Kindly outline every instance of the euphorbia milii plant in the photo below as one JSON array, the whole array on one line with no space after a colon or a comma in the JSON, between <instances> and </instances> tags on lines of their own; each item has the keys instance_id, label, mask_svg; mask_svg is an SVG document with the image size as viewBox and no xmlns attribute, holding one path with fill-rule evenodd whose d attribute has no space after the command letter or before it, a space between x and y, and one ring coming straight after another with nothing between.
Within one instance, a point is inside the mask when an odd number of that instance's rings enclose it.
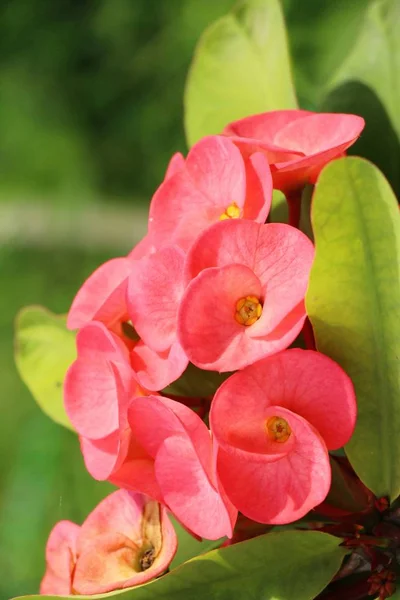
<instances>
[{"instance_id":1,"label":"euphorbia milii plant","mask_svg":"<svg viewBox=\"0 0 400 600\"><path fill-rule=\"evenodd\" d=\"M353 114L313 112L297 107L282 39L274 37L281 26L276 0L242 0L232 15L213 24L200 46L191 71L185 103L189 106L186 123L192 148L172 155L163 180L153 191L144 238L98 267L81 286L71 304L64 331L64 317L23 315L16 347L18 368L46 410L77 433L85 466L92 478L119 487L95 507L81 526L69 521L65 511L50 533L40 594L70 596L104 594L123 600L169 598L324 600L384 600L393 594L400 569L400 404L399 362L400 350L400 212L389 185L377 168L363 159L345 156L364 131L364 117ZM348 58L352 77L375 81L375 60L389 27L389 1L366 11L369 20L360 47ZM41 327L46 319L60 344L43 344ZM283 191L289 206L289 218L278 211ZM395 165L397 147L381 133ZM363 44L380 31L371 55ZM63 381L55 364L59 353L66 373ZM386 71L382 72L378 94L383 103ZM326 91L343 72L340 68L325 85ZM308 107L324 94L314 89ZM300 206L310 193L311 212ZM206 554L200 539L213 541ZM364 59L359 70L354 62L357 55ZM40 381L41 355L52 352L43 363ZM182 538L184 545L170 566ZM394 112L392 98L386 114ZM193 106L201 113L193 120Z\"/></svg>"}]
</instances>

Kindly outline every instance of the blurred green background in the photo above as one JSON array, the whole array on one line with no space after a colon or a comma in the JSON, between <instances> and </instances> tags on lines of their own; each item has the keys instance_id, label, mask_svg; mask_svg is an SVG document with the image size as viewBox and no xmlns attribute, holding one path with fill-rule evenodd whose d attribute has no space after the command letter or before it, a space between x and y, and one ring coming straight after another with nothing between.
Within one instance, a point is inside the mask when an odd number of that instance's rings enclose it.
<instances>
[{"instance_id":1,"label":"blurred green background","mask_svg":"<svg viewBox=\"0 0 400 600\"><path fill-rule=\"evenodd\" d=\"M146 230L146 206L161 179L171 153L186 150L183 126L183 93L185 78L197 39L208 23L227 12L234 3L229 0L13 0L0 3L0 354L1 368L0 471L0 600L37 591L44 568L44 546L50 529L57 520L66 518L81 522L109 487L92 481L83 468L76 437L44 417L18 377L13 360L13 320L18 309L28 304L43 304L55 312L66 312L79 285L97 265L109 258L128 251ZM362 113L367 119L367 131L354 150L372 159L386 172L397 192L400 185L398 140L385 110L375 93L358 82L345 83L340 92L324 95L325 83L350 54L370 4L367 0L287 0L282 3L287 23L297 91L302 108ZM383 147L377 147L377 138L384 138Z\"/></svg>"}]
</instances>

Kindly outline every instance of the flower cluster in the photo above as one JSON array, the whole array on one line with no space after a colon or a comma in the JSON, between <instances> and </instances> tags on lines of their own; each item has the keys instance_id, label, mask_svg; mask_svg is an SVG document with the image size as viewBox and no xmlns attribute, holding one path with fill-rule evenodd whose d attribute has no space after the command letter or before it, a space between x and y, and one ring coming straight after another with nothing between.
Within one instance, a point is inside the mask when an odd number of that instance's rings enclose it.
<instances>
[{"instance_id":1,"label":"flower cluster","mask_svg":"<svg viewBox=\"0 0 400 600\"><path fill-rule=\"evenodd\" d=\"M193 534L210 539L232 536L238 512L260 523L283 524L299 519L325 499L330 486L329 450L340 448L349 440L356 422L356 405L352 382L340 367L316 350L287 349L301 333L306 317L304 299L314 255L313 243L300 230L284 223L268 223L273 188L281 189L291 201L307 183L314 183L324 164L341 155L356 140L363 127L363 119L352 115L315 114L304 111L279 111L251 117L229 125L220 136L205 137L191 149L186 159L179 153L171 159L165 178L151 201L147 235L128 256L112 259L97 269L82 286L74 300L68 316L68 328L77 330L77 359L69 369L65 383L65 405L70 420L78 433L87 470L98 480L107 480L126 490L113 495L125 503L146 495L168 510ZM132 573L121 584L112 568L121 559L112 540L80 550L81 540L93 535L88 523L102 513L99 506L79 531L74 525L59 525L50 538L61 535L77 561L72 587L78 594L111 590L109 582L121 587L143 581L143 574ZM207 423L186 398L168 397L162 390L180 378L190 362L203 371L234 372L208 401ZM172 556L175 543L164 513L166 549L145 573L147 578L158 574ZM106 571L111 580L85 579L85 565L104 560L114 552ZM85 557L98 546L100 555L94 562ZM137 556L136 534L125 533L134 542L130 552ZM103 535L110 535L115 521L111 518ZM43 588L53 592L50 583Z\"/></svg>"}]
</instances>

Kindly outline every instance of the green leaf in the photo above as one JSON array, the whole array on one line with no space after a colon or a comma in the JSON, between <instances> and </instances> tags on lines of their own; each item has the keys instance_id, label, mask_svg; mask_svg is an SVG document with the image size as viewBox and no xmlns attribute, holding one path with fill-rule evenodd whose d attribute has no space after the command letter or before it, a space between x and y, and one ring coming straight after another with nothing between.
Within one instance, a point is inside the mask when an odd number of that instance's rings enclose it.
<instances>
[{"instance_id":1,"label":"green leaf","mask_svg":"<svg viewBox=\"0 0 400 600\"><path fill-rule=\"evenodd\" d=\"M354 47L334 77L331 83L330 88L348 81L357 81L363 83L372 88L386 109L395 129L400 138L400 37L398 33L400 28L400 3L396 0L377 0L369 8L365 16L364 22Z\"/></svg>"},{"instance_id":2,"label":"green leaf","mask_svg":"<svg viewBox=\"0 0 400 600\"><path fill-rule=\"evenodd\" d=\"M223 374L212 371L203 370L190 363L180 378L163 390L164 393L173 395L204 398L213 395L219 387L232 373L223 373Z\"/></svg>"},{"instance_id":3,"label":"green leaf","mask_svg":"<svg viewBox=\"0 0 400 600\"><path fill-rule=\"evenodd\" d=\"M347 550L339 546L342 540L324 533L308 531L288 531L269 534L197 557L179 567L168 574L146 585L108 594L89 596L93 600L115 596L123 600L147 600L152 599L197 600L205 598L212 600L285 600L311 600L317 596L330 581L340 567ZM42 600L40 595L26 597L32 600ZM48 596L47 600L54 600L58 596ZM70 596L76 600L85 597L81 596Z\"/></svg>"},{"instance_id":4,"label":"green leaf","mask_svg":"<svg viewBox=\"0 0 400 600\"><path fill-rule=\"evenodd\" d=\"M277 109L289 109L297 107L290 66L286 32L279 0L244 0L232 12L215 22L205 31L198 44L188 78L185 93L185 127L189 146L205 135L220 133L224 126L234 120L256 113Z\"/></svg>"},{"instance_id":5,"label":"green leaf","mask_svg":"<svg viewBox=\"0 0 400 600\"><path fill-rule=\"evenodd\" d=\"M317 183L313 199L311 216L316 245L316 254L306 298L307 310L313 325L318 349L339 363L352 378L357 395L358 415L355 432L346 449L349 460L361 479L377 496L389 495L393 501L400 493L400 343L400 216L396 199L388 183L380 171L368 161L354 157L347 157L330 163L322 172Z\"/></svg>"},{"instance_id":6,"label":"green leaf","mask_svg":"<svg viewBox=\"0 0 400 600\"><path fill-rule=\"evenodd\" d=\"M15 357L17 368L22 379L29 389L42 410L52 419L63 426L73 429L64 409L63 400L63 382L67 369L76 358L75 339L75 334L66 329L66 317L55 315L45 308L32 306L23 309L18 315L16 321L15 346Z\"/></svg>"},{"instance_id":7,"label":"green leaf","mask_svg":"<svg viewBox=\"0 0 400 600\"><path fill-rule=\"evenodd\" d=\"M170 566L170 569L177 567L183 563L201 554L203 554L220 546L224 540L224 538L215 541L205 540L200 541L195 538L184 529L182 525L179 524L174 517L170 516L176 533L178 538L178 546L176 554Z\"/></svg>"}]
</instances>

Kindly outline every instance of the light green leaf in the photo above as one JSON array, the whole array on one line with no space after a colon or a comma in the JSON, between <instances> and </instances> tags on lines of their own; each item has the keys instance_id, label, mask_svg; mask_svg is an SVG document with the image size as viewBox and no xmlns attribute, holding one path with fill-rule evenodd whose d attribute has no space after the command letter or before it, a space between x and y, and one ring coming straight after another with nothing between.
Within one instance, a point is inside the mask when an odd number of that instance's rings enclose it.
<instances>
[{"instance_id":1,"label":"light green leaf","mask_svg":"<svg viewBox=\"0 0 400 600\"><path fill-rule=\"evenodd\" d=\"M400 3L396 0L377 0L369 8L365 16L363 25L353 49L336 74L330 84L330 89L340 84L350 81L358 81L371 87L384 105L400 138L400 38L399 34L400 24Z\"/></svg>"},{"instance_id":2,"label":"light green leaf","mask_svg":"<svg viewBox=\"0 0 400 600\"><path fill-rule=\"evenodd\" d=\"M358 415L355 432L346 449L349 459L362 481L378 496L388 495L393 501L400 493L400 215L396 199L386 179L376 167L364 159L349 157L331 162L323 171L318 180L313 198L311 216L316 245L316 255L306 299L307 310L313 325L318 349L338 362L352 378L357 395Z\"/></svg>"},{"instance_id":3,"label":"light green leaf","mask_svg":"<svg viewBox=\"0 0 400 600\"><path fill-rule=\"evenodd\" d=\"M286 600L312 600L324 589L340 567L347 550L339 546L341 539L320 532L304 531L288 531L269 534L194 558L166 575L146 585L108 594L89 596L92 600L114 597L123 600L148 600L152 599L197 600L203 599L212 600ZM32 600L42 600L41 596L24 596ZM47 600L54 600L58 596L48 596ZM85 597L81 596L70 596L76 600Z\"/></svg>"},{"instance_id":4,"label":"light green leaf","mask_svg":"<svg viewBox=\"0 0 400 600\"><path fill-rule=\"evenodd\" d=\"M198 44L188 78L185 93L185 127L189 146L205 135L217 134L231 121L256 113L277 109L289 109L297 107L290 67L286 32L281 8L279 0L243 0L232 12L215 22L205 31Z\"/></svg>"},{"instance_id":5,"label":"light green leaf","mask_svg":"<svg viewBox=\"0 0 400 600\"><path fill-rule=\"evenodd\" d=\"M15 344L15 357L17 368L22 379L29 389L42 410L52 419L63 426L73 429L64 409L63 400L63 382L67 369L76 358L75 339L75 334L66 329L66 318L52 313L44 308L32 306L23 309L18 315L16 321Z\"/></svg>"}]
</instances>

